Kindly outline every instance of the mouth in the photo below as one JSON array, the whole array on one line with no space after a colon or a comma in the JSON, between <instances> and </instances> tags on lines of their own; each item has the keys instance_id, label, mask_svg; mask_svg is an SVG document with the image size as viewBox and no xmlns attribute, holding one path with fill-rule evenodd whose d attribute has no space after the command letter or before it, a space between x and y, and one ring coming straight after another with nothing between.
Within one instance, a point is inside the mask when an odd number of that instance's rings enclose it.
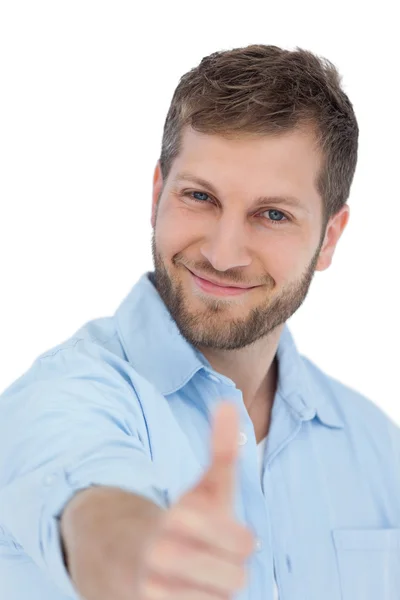
<instances>
[{"instance_id":1,"label":"mouth","mask_svg":"<svg viewBox=\"0 0 400 600\"><path fill-rule=\"evenodd\" d=\"M233 286L226 286L217 284L201 277L197 275L188 269L196 286L204 292L219 296L235 296L244 294L248 292L258 286L245 287Z\"/></svg>"}]
</instances>

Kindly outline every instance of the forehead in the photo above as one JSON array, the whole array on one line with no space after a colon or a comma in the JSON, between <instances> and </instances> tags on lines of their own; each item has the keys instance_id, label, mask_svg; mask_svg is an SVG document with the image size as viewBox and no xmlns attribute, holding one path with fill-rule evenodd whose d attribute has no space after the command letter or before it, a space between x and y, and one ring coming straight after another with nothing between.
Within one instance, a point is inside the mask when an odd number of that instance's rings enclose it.
<instances>
[{"instance_id":1,"label":"forehead","mask_svg":"<svg viewBox=\"0 0 400 600\"><path fill-rule=\"evenodd\" d=\"M261 194L296 196L310 202L321 202L316 186L316 181L322 164L322 156L311 131L292 131L277 135L228 137L220 135L200 133L188 127L182 131L180 153L171 166L170 179L174 179L182 172L189 172L209 181L217 188L228 194L233 193L263 195Z\"/></svg>"}]
</instances>

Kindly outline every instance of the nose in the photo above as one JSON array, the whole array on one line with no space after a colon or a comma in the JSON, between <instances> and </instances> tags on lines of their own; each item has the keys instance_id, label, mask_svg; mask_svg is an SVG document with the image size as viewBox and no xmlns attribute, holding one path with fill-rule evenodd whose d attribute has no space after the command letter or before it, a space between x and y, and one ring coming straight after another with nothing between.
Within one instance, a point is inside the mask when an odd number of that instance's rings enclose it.
<instances>
[{"instance_id":1,"label":"nose","mask_svg":"<svg viewBox=\"0 0 400 600\"><path fill-rule=\"evenodd\" d=\"M237 267L243 267L251 264L251 258L246 241L246 233L244 230L244 225L231 217L226 216L226 218L222 217L214 223L200 249L201 253L211 264L215 270L222 271Z\"/></svg>"}]
</instances>

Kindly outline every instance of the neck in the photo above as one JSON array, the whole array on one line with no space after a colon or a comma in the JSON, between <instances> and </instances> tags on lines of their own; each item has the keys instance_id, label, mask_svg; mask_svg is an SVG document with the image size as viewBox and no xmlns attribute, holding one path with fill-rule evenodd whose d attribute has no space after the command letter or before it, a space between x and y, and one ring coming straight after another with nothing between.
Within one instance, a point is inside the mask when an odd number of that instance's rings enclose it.
<instances>
[{"instance_id":1,"label":"neck","mask_svg":"<svg viewBox=\"0 0 400 600\"><path fill-rule=\"evenodd\" d=\"M236 350L221 350L210 348L199 348L215 370L231 379L242 392L244 403L249 413L257 407L260 403L264 406L272 407L273 400L277 385L277 367L276 354L281 333L284 327L284 323L268 335L249 346Z\"/></svg>"}]
</instances>

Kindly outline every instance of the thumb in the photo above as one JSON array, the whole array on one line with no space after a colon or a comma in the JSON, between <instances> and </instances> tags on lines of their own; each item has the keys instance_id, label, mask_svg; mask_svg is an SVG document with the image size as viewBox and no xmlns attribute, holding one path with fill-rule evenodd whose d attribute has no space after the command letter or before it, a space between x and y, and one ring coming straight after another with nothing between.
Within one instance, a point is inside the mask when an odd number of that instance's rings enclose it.
<instances>
[{"instance_id":1,"label":"thumb","mask_svg":"<svg viewBox=\"0 0 400 600\"><path fill-rule=\"evenodd\" d=\"M214 417L211 440L211 461L210 466L200 481L198 486L206 493L208 498L216 508L220 508L226 511L233 512L235 491L236 475L236 465L239 452L238 448L239 430L239 415L236 407L232 402L222 401L218 406L215 412Z\"/></svg>"}]
</instances>

